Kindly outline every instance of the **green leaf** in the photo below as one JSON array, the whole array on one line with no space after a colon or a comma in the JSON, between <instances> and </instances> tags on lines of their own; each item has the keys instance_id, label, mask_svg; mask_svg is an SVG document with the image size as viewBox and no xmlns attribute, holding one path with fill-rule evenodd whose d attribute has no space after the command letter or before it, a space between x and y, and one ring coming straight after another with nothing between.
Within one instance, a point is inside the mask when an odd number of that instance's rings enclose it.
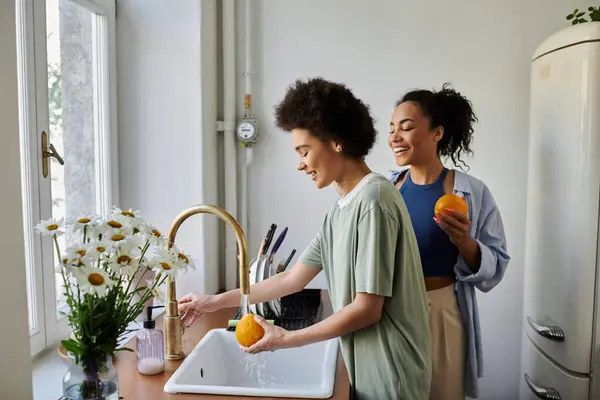
<instances>
[{"instance_id":1,"label":"green leaf","mask_svg":"<svg viewBox=\"0 0 600 400\"><path fill-rule=\"evenodd\" d=\"M577 14L577 17L581 17L585 15L585 12L581 12Z\"/></svg>"},{"instance_id":2,"label":"green leaf","mask_svg":"<svg viewBox=\"0 0 600 400\"><path fill-rule=\"evenodd\" d=\"M62 340L61 343L66 350L76 355L81 354L81 348L78 342L73 339L68 339L66 340Z\"/></svg>"},{"instance_id":3,"label":"green leaf","mask_svg":"<svg viewBox=\"0 0 600 400\"><path fill-rule=\"evenodd\" d=\"M592 6L588 7L588 11L593 11L594 9L594 7L590 7Z\"/></svg>"},{"instance_id":4,"label":"green leaf","mask_svg":"<svg viewBox=\"0 0 600 400\"><path fill-rule=\"evenodd\" d=\"M141 292L143 292L147 290L149 288L145 286L142 287L139 287L133 291L128 295L128 297L132 297L132 296Z\"/></svg>"},{"instance_id":5,"label":"green leaf","mask_svg":"<svg viewBox=\"0 0 600 400\"><path fill-rule=\"evenodd\" d=\"M566 18L568 20L570 20L574 18L574 15L573 14L569 14Z\"/></svg>"}]
</instances>

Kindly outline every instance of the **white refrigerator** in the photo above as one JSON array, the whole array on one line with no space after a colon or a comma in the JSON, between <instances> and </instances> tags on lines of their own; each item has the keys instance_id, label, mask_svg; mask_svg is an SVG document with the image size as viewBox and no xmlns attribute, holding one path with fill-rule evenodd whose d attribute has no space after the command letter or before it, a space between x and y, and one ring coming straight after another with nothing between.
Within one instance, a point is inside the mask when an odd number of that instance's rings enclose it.
<instances>
[{"instance_id":1,"label":"white refrigerator","mask_svg":"<svg viewBox=\"0 0 600 400\"><path fill-rule=\"evenodd\" d=\"M524 276L524 303L519 399L600 399L600 344L599 283L600 136L600 21L571 26L556 33L540 44L532 57L531 72L528 185Z\"/></svg>"}]
</instances>

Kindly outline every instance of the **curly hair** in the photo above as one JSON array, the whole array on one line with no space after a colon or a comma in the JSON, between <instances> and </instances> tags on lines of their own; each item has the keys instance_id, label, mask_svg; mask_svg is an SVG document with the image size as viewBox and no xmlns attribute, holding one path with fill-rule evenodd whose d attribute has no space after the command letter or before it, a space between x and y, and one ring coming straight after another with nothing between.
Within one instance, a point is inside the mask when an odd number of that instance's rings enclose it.
<instances>
[{"instance_id":1,"label":"curly hair","mask_svg":"<svg viewBox=\"0 0 600 400\"><path fill-rule=\"evenodd\" d=\"M428 118L432 129L442 126L444 130L444 134L438 145L438 155L445 157L449 157L456 166L458 161L468 167L466 163L460 158L463 152L469 154L473 153L470 147L474 130L472 125L478 121L473 109L472 103L458 92L448 87L449 83L445 83L441 90L436 92L428 90L416 90L406 93L395 106L408 101L418 105L424 116Z\"/></svg>"},{"instance_id":2,"label":"curly hair","mask_svg":"<svg viewBox=\"0 0 600 400\"><path fill-rule=\"evenodd\" d=\"M328 140L340 143L343 155L352 158L363 158L369 153L376 140L377 132L374 125L374 120L370 114L369 107L359 99L344 84L332 82L318 77L304 81L298 80L288 88L284 98L275 108L276 124L278 128L288 132L294 129L306 129L314 136L324 141Z\"/></svg>"}]
</instances>

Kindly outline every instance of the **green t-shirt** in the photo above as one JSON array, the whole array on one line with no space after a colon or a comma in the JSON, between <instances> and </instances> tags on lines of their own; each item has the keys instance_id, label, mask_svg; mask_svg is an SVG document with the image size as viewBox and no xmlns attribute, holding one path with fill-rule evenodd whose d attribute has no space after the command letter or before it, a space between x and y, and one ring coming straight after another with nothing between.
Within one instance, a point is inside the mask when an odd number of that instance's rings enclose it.
<instances>
[{"instance_id":1,"label":"green t-shirt","mask_svg":"<svg viewBox=\"0 0 600 400\"><path fill-rule=\"evenodd\" d=\"M339 199L326 216L318 233L300 257L300 261L305 265L324 268L334 312L353 302L358 291L386 296L381 318L377 323L341 337L342 354L349 374L352 398L359 400L428 400L431 379L431 362L427 299L418 246L407 209L399 192L389 180L377 173L370 173L350 193Z\"/></svg>"}]
</instances>

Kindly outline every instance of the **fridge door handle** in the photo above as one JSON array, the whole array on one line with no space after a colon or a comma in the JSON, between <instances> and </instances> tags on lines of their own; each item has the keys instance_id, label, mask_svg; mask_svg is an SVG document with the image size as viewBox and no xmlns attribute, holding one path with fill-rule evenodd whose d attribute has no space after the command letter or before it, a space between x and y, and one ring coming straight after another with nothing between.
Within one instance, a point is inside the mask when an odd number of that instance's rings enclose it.
<instances>
[{"instance_id":1,"label":"fridge door handle","mask_svg":"<svg viewBox=\"0 0 600 400\"><path fill-rule=\"evenodd\" d=\"M534 321L531 317L527 316L527 321L530 326L534 330L540 335L548 339L553 341L562 342L565 340L565 336L564 332L560 327L556 326L544 326L539 324Z\"/></svg>"},{"instance_id":2,"label":"fridge door handle","mask_svg":"<svg viewBox=\"0 0 600 400\"><path fill-rule=\"evenodd\" d=\"M524 378L527 384L530 389L538 398L546 400L561 400L561 396L557 390L553 388L543 388L536 385L530 378L526 372Z\"/></svg>"}]
</instances>

